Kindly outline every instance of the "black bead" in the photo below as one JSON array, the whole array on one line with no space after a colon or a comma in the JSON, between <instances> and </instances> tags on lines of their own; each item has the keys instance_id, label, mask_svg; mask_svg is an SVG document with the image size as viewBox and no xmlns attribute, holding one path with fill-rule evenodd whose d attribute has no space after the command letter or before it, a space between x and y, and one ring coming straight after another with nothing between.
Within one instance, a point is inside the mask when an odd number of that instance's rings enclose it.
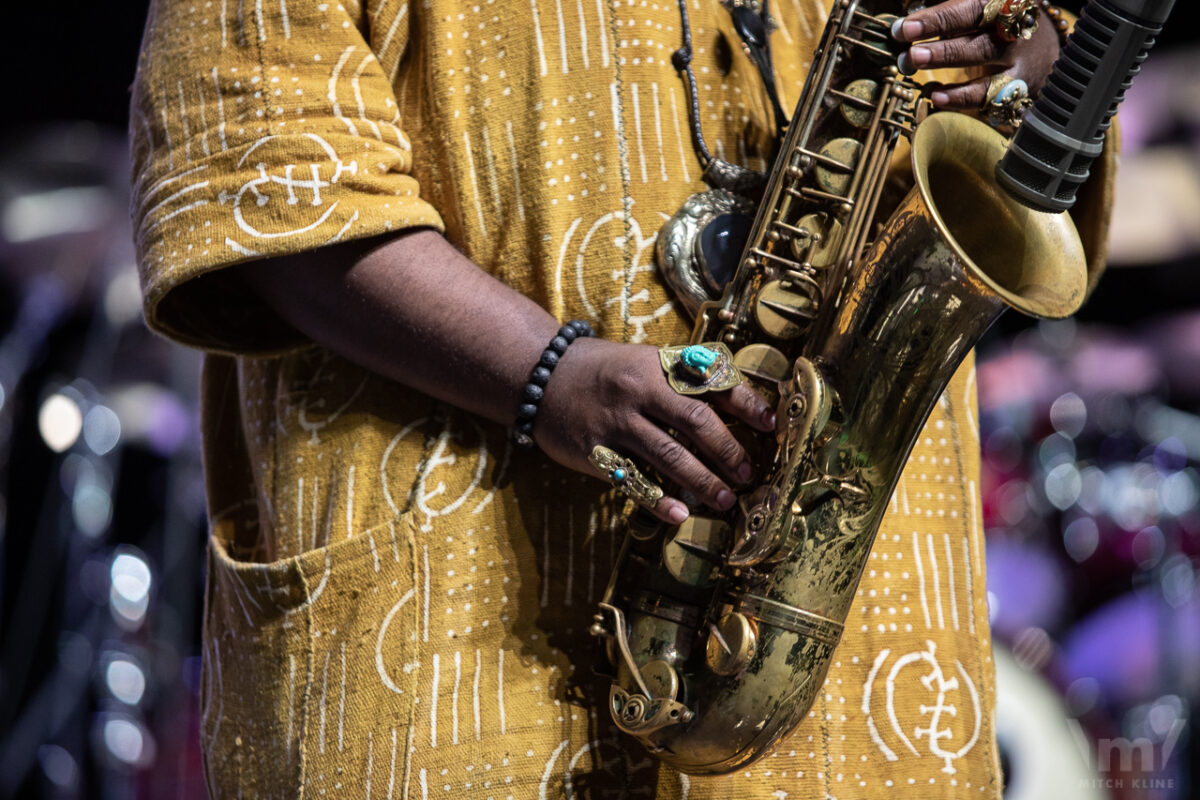
<instances>
[{"instance_id":1,"label":"black bead","mask_svg":"<svg viewBox=\"0 0 1200 800\"><path fill-rule=\"evenodd\" d=\"M692 53L690 48L680 48L672 54L671 59L673 67L678 71L684 70L692 61Z\"/></svg>"},{"instance_id":2,"label":"black bead","mask_svg":"<svg viewBox=\"0 0 1200 800\"><path fill-rule=\"evenodd\" d=\"M526 447L531 447L534 443L532 435L532 430L533 424L532 420L519 421L514 427L513 439L519 446Z\"/></svg>"},{"instance_id":3,"label":"black bead","mask_svg":"<svg viewBox=\"0 0 1200 800\"><path fill-rule=\"evenodd\" d=\"M560 328L556 336L551 339L531 373L529 381L523 388L522 397L513 431L513 438L519 446L528 447L533 445L532 431L533 421L538 411L540 402L544 396L544 390L561 356L576 338L593 336L593 332L591 327L586 321L572 320Z\"/></svg>"}]
</instances>

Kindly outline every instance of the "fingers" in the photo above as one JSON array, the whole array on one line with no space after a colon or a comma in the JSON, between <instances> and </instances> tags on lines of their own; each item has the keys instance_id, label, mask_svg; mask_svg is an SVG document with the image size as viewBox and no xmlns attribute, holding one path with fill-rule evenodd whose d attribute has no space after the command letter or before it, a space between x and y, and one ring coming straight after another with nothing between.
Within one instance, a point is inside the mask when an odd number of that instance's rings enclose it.
<instances>
[{"instance_id":1,"label":"fingers","mask_svg":"<svg viewBox=\"0 0 1200 800\"><path fill-rule=\"evenodd\" d=\"M740 484L748 481L753 473L747 454L739 442L734 438L716 412L706 402L681 396L667 389L668 394L662 406L648 412L653 419L678 432L680 436L694 445L703 459L715 467L730 479ZM716 500L716 494L696 493L700 496ZM713 506L724 510L726 506Z\"/></svg>"},{"instance_id":2,"label":"fingers","mask_svg":"<svg viewBox=\"0 0 1200 800\"><path fill-rule=\"evenodd\" d=\"M729 391L709 395L713 400L714 405L723 412L741 421L762 432L771 432L775 426L775 413L773 408L756 392L744 383Z\"/></svg>"},{"instance_id":3,"label":"fingers","mask_svg":"<svg viewBox=\"0 0 1200 800\"><path fill-rule=\"evenodd\" d=\"M732 507L736 499L730 487L707 468L683 443L648 420L642 419L633 423L631 432L633 436L628 445L637 458L652 466L664 477L678 485L682 490L694 495L699 501L717 510L726 510ZM663 497L652 510L655 514L666 521L677 523L681 520L674 519L676 504L684 505L675 498Z\"/></svg>"},{"instance_id":4,"label":"fingers","mask_svg":"<svg viewBox=\"0 0 1200 800\"><path fill-rule=\"evenodd\" d=\"M940 86L932 91L929 96L933 105L941 109L956 110L977 110L983 106L992 76L986 76L963 83Z\"/></svg>"},{"instance_id":5,"label":"fingers","mask_svg":"<svg viewBox=\"0 0 1200 800\"><path fill-rule=\"evenodd\" d=\"M663 496L653 508L648 510L662 521L674 525L682 524L690 515L687 505L678 499Z\"/></svg>"},{"instance_id":6,"label":"fingers","mask_svg":"<svg viewBox=\"0 0 1200 800\"><path fill-rule=\"evenodd\" d=\"M955 37L978 30L982 24L983 12L986 0L947 0L914 12L901 20L893 28L893 35L899 42L910 42L932 38Z\"/></svg>"},{"instance_id":7,"label":"fingers","mask_svg":"<svg viewBox=\"0 0 1200 800\"><path fill-rule=\"evenodd\" d=\"M910 74L919 69L974 66L993 62L1003 54L1004 49L996 37L985 33L981 33L934 41L924 42L913 46L899 58L901 71Z\"/></svg>"}]
</instances>

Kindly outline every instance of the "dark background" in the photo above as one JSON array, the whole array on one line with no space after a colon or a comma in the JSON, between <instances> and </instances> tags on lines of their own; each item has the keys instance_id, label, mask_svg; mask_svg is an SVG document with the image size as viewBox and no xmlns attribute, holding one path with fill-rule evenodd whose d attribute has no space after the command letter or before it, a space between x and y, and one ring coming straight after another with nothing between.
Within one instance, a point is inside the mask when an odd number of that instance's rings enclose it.
<instances>
[{"instance_id":1,"label":"dark background","mask_svg":"<svg viewBox=\"0 0 1200 800\"><path fill-rule=\"evenodd\" d=\"M15 433L6 458L0 442L0 511L7 515L0 544L0 745L20 744L13 725L54 721L54 737L39 733L23 745L29 770L17 779L0 773L0 797L203 797L198 760L198 615L203 539L194 441L169 456L133 442L125 444L114 467L113 521L100 541L74 543L65 538L60 480L62 457L49 451L35 433L38 405L52 389L89 377L99 399L126 378L154 382L177 396L183 407L194 402L195 357L152 336L134 322L118 329L98 315L99 287L85 276L30 365L21 398L10 393L7 410ZM35 2L10 3L0 64L6 78L0 121L0 196L16 190L13 180L53 180L54 155L88 143L93 183L121 183L125 168L122 139L147 2ZM1039 644L1051 641L1064 662L1087 617L1154 584L1158 568L1130 562L1119 530L1105 540L1096 556L1078 563L1063 552L1063 529L1072 518L1033 498L1021 525L1010 525L1000 512L991 512L987 537L1020 565L1055 563L1072 594L1063 612L1007 635L999 617L997 639L1033 672L1051 673ZM981 422L985 447L984 506L996 510L1014 482L1036 487L1045 476L1037 460L1040 445L1056 436L1048 418L1048 403L987 407L987 364L1030 352L1064 366L1063 329L1040 330L1031 320L1009 313L980 345ZM1180 251L1163 259L1114 265L1071 329L1071 342L1095 341L1095 332L1149 353L1166 352L1159 331L1200 307L1200 267L1195 251ZM96 672L103 650L121 648L142 658L152 682L136 714L157 740L153 762L137 770L110 760L97 736L97 721L114 706ZM156 587L146 626L133 633L113 630L104 596L87 598L88 585L122 547L137 548L155 568ZM1102 734L1138 736L1139 708L1160 708L1162 698L1184 698L1183 717L1195 701L1168 672L1188 663L1168 664L1162 678L1146 697L1118 698L1088 706ZM1142 441L1132 432L1090 432L1075 441L1080 465L1153 461L1156 443ZM1131 390L1192 414L1200 410L1200 383L1177 380L1164 367L1156 383ZM1139 145L1191 148L1200 155L1200 114L1171 116ZM1192 4L1182 0L1150 61L1195 52L1200 35L1184 21ZM1189 724L1170 792L1119 796L1181 798L1200 796L1186 764L1197 762L1196 727ZM0 268L14 264L62 266L62 252L0 251ZM17 292L0 270L0 340L17 316ZM1200 521L1178 525L1194 561ZM47 741L78 757L70 771L42 744ZM1080 678L1050 676L1067 700ZM53 166L23 172L23 160L44 162ZM1200 341L1184 354L1200 363ZM92 663L73 674L71 661ZM1111 649L1128 646L1114 633Z\"/></svg>"}]
</instances>

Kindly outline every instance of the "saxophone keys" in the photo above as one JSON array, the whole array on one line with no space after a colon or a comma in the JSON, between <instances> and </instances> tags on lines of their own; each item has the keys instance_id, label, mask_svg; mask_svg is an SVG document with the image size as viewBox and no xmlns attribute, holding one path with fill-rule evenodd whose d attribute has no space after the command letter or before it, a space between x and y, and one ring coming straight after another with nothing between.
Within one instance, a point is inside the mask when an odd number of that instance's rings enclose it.
<instances>
[{"instance_id":1,"label":"saxophone keys","mask_svg":"<svg viewBox=\"0 0 1200 800\"><path fill-rule=\"evenodd\" d=\"M767 502L767 493L764 488L754 495L752 499L758 502L747 502L737 527L735 539L727 557L727 563L735 568L750 567L769 561L773 561L779 554L781 542L779 536L781 529L777 526L767 527L772 515L771 509Z\"/></svg>"},{"instance_id":2,"label":"saxophone keys","mask_svg":"<svg viewBox=\"0 0 1200 800\"><path fill-rule=\"evenodd\" d=\"M850 124L863 130L869 126L874 115L874 111L879 95L879 84L874 80L865 78L856 80L847 85L844 91L845 96L840 108L843 118Z\"/></svg>"},{"instance_id":3,"label":"saxophone keys","mask_svg":"<svg viewBox=\"0 0 1200 800\"><path fill-rule=\"evenodd\" d=\"M830 194L844 197L849 189L852 177L863 147L859 140L847 137L841 137L830 141L821 149L815 174L820 188Z\"/></svg>"},{"instance_id":4,"label":"saxophone keys","mask_svg":"<svg viewBox=\"0 0 1200 800\"><path fill-rule=\"evenodd\" d=\"M610 689L610 711L616 726L626 733L640 738L654 751L661 749L645 738L662 729L674 725L691 721L696 715L679 701L657 698L653 699L634 693L627 692L614 684Z\"/></svg>"},{"instance_id":5,"label":"saxophone keys","mask_svg":"<svg viewBox=\"0 0 1200 800\"><path fill-rule=\"evenodd\" d=\"M674 668L665 660L657 659L651 661L641 668L642 677L653 698L660 699L677 700L680 684L680 679Z\"/></svg>"},{"instance_id":6,"label":"saxophone keys","mask_svg":"<svg viewBox=\"0 0 1200 800\"><path fill-rule=\"evenodd\" d=\"M842 237L843 225L840 221L819 213L809 213L800 218L795 227L796 231L791 242L793 254L798 258L807 258L807 263L816 268L826 267L831 264Z\"/></svg>"},{"instance_id":7,"label":"saxophone keys","mask_svg":"<svg viewBox=\"0 0 1200 800\"><path fill-rule=\"evenodd\" d=\"M663 564L674 579L686 585L704 587L712 585L716 578L718 566L722 562L731 537L731 527L723 520L693 515L680 525L675 536L663 544Z\"/></svg>"},{"instance_id":8,"label":"saxophone keys","mask_svg":"<svg viewBox=\"0 0 1200 800\"><path fill-rule=\"evenodd\" d=\"M780 280L768 282L759 292L754 306L756 322L764 332L775 339L788 340L798 337L805 329L816 312L816 305L811 297L787 290Z\"/></svg>"},{"instance_id":9,"label":"saxophone keys","mask_svg":"<svg viewBox=\"0 0 1200 800\"><path fill-rule=\"evenodd\" d=\"M746 667L756 652L757 638L755 627L752 621L741 613L736 611L725 614L718 623L710 624L708 641L706 647L706 663L714 673L724 676L736 675Z\"/></svg>"},{"instance_id":10,"label":"saxophone keys","mask_svg":"<svg viewBox=\"0 0 1200 800\"><path fill-rule=\"evenodd\" d=\"M778 403L781 385L789 376L791 364L786 355L778 349L768 344L755 342L738 349L734 357L734 364L749 381L751 387L773 406Z\"/></svg>"}]
</instances>

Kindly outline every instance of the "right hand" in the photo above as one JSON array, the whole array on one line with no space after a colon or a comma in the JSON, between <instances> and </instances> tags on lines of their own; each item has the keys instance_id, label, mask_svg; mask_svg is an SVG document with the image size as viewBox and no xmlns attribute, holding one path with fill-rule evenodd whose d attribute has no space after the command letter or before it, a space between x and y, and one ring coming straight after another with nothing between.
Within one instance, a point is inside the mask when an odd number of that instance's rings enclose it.
<instances>
[{"instance_id":1,"label":"right hand","mask_svg":"<svg viewBox=\"0 0 1200 800\"><path fill-rule=\"evenodd\" d=\"M603 445L650 467L710 507L721 511L731 508L736 499L730 485L746 485L753 476L747 453L731 434L712 406L764 433L775 429L774 410L755 392L744 384L727 391L705 395L714 404L678 394L670 388L660 366L657 347L625 344L598 339L577 338L556 367L541 402L533 433L540 448L558 463L585 474L598 475L587 459L595 445ZM651 511L666 523L679 524L688 517L688 506L676 497L664 496Z\"/></svg>"}]
</instances>

